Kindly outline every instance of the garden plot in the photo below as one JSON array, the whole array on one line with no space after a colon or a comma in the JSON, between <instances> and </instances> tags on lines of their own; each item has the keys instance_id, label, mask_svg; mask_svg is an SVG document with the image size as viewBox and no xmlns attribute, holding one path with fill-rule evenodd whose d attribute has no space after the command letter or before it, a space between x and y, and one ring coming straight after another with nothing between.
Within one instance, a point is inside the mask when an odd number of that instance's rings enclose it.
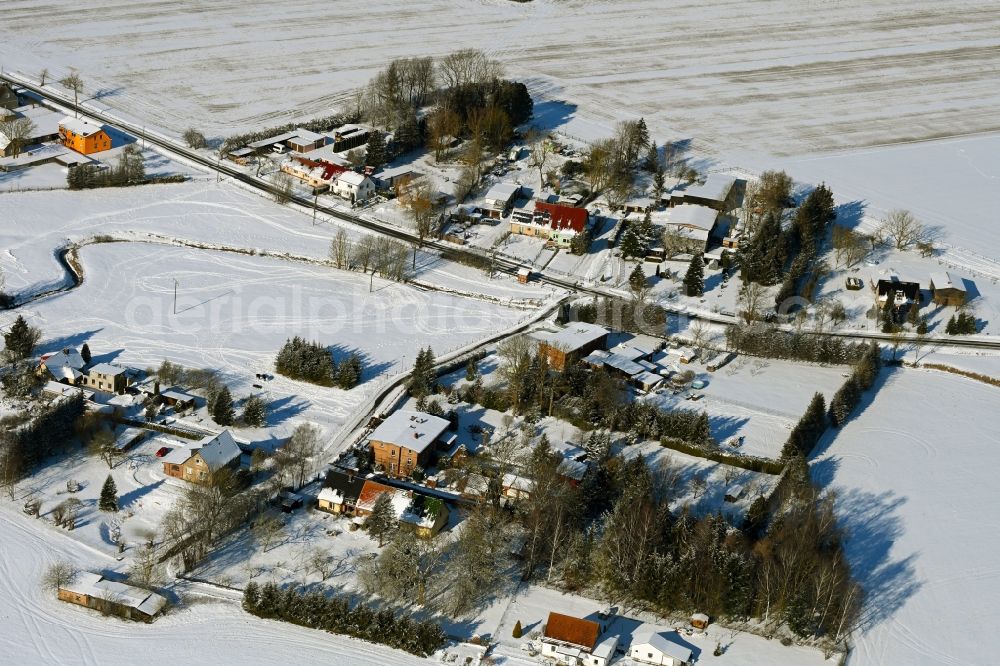
<instances>
[{"instance_id":1,"label":"garden plot","mask_svg":"<svg viewBox=\"0 0 1000 666\"><path fill-rule=\"evenodd\" d=\"M7 290L24 295L63 285L67 280L53 253L70 242L108 235L122 238L163 243L183 242L292 256L320 262L328 259L331 240L342 227L354 241L365 233L353 225L324 220L313 226L311 214L285 207L226 182L202 181L180 184L94 190L8 193L0 197L0 269L6 277ZM441 260L438 255L422 252L418 254L416 279L455 291L480 295L496 300L546 299L555 292L550 287L518 284L513 277L501 274L487 281L480 270Z\"/></svg>"},{"instance_id":2,"label":"garden plot","mask_svg":"<svg viewBox=\"0 0 1000 666\"><path fill-rule=\"evenodd\" d=\"M836 493L839 516L847 534L843 549L866 594L863 626L854 638L854 652L847 663L860 666L883 664L984 664L993 662L1000 645L995 619L1000 615L1000 570L995 557L1000 522L992 508L996 497L995 470L1000 462L994 420L1000 398L1000 389L943 373L906 369L885 369L875 387L878 392L862 401L862 411L837 432L827 434L811 466L817 482Z\"/></svg>"},{"instance_id":3,"label":"garden plot","mask_svg":"<svg viewBox=\"0 0 1000 666\"><path fill-rule=\"evenodd\" d=\"M823 366L741 356L711 374L700 361L676 367L682 370L693 370L697 379L708 383L703 389L690 389L674 394L668 387L643 398L669 409L684 409L708 412L712 434L725 452L772 458L778 457L791 429L802 415L815 392L823 393L828 402L845 381L849 368L845 366ZM732 448L728 443L742 436L743 442L739 448ZM699 400L687 399L694 394L703 395Z\"/></svg>"},{"instance_id":4,"label":"garden plot","mask_svg":"<svg viewBox=\"0 0 1000 666\"><path fill-rule=\"evenodd\" d=\"M88 342L96 358L141 368L158 365L164 358L188 367L217 369L238 399L254 390L255 374L273 372L274 356L287 338L297 335L329 345L335 357L352 351L361 355L365 368L360 386L350 391L319 387L278 377L266 384L265 395L272 403L272 422L264 437L286 437L300 420L313 421L332 435L355 408L379 390L385 380L412 366L418 349L431 344L439 355L508 328L528 314L500 306L377 280L372 294L367 276L273 259L225 253L131 243L86 246L79 255L87 277L81 287L21 309L25 317L44 331L43 352ZM174 315L174 279L179 287Z\"/></svg>"}]
</instances>

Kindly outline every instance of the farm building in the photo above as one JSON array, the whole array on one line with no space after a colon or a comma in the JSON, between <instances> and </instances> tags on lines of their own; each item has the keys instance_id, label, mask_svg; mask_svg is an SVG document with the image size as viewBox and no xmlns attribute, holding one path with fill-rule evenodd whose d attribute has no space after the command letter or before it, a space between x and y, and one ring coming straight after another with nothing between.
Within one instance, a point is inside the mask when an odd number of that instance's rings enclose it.
<instances>
[{"instance_id":1,"label":"farm building","mask_svg":"<svg viewBox=\"0 0 1000 666\"><path fill-rule=\"evenodd\" d=\"M100 573L83 572L76 575L72 581L63 585L58 588L57 595L60 600L72 603L134 621L151 622L165 607L167 602L165 598L148 590L105 579Z\"/></svg>"},{"instance_id":2,"label":"farm building","mask_svg":"<svg viewBox=\"0 0 1000 666\"><path fill-rule=\"evenodd\" d=\"M606 347L609 331L603 327L583 322L573 322L557 333L540 335L539 352L547 357L550 367L554 370L562 372L568 364L579 359L596 350L602 350Z\"/></svg>"},{"instance_id":3,"label":"farm building","mask_svg":"<svg viewBox=\"0 0 1000 666\"><path fill-rule=\"evenodd\" d=\"M693 204L712 208L722 213L738 206L741 189L741 181L732 176L721 174L710 174L704 184L692 186L684 190L672 192L672 205L682 204Z\"/></svg>"},{"instance_id":4,"label":"farm building","mask_svg":"<svg viewBox=\"0 0 1000 666\"><path fill-rule=\"evenodd\" d=\"M403 477L409 476L415 468L420 467L426 469L431 461L435 447L451 424L446 419L421 412L399 410L387 417L370 435L369 444L374 454L374 462L392 476Z\"/></svg>"},{"instance_id":5,"label":"farm building","mask_svg":"<svg viewBox=\"0 0 1000 666\"><path fill-rule=\"evenodd\" d=\"M102 126L83 119L71 118L67 117L59 122L59 132L62 142L66 147L82 154L87 155L107 150L112 147L111 139Z\"/></svg>"},{"instance_id":6,"label":"farm building","mask_svg":"<svg viewBox=\"0 0 1000 666\"><path fill-rule=\"evenodd\" d=\"M492 218L500 218L511 206L520 193L520 186L512 183L497 183L486 194L484 198L484 204L479 207L479 211L485 216Z\"/></svg>"},{"instance_id":7,"label":"farm building","mask_svg":"<svg viewBox=\"0 0 1000 666\"><path fill-rule=\"evenodd\" d=\"M658 632L653 632L638 636L633 639L627 656L634 661L646 664L654 664L658 666L686 666L691 662L692 650L679 642L679 635L676 640L666 634Z\"/></svg>"},{"instance_id":8,"label":"farm building","mask_svg":"<svg viewBox=\"0 0 1000 666\"><path fill-rule=\"evenodd\" d=\"M234 470L239 467L241 451L230 431L225 430L217 435L204 438L195 448L176 448L162 459L163 469L166 475L193 483L202 484L211 483L214 475L224 469Z\"/></svg>"},{"instance_id":9,"label":"farm building","mask_svg":"<svg viewBox=\"0 0 1000 666\"><path fill-rule=\"evenodd\" d=\"M957 278L948 272L937 272L930 275L930 286L933 302L938 305L961 307L966 303L967 297L967 293L961 278Z\"/></svg>"}]
</instances>

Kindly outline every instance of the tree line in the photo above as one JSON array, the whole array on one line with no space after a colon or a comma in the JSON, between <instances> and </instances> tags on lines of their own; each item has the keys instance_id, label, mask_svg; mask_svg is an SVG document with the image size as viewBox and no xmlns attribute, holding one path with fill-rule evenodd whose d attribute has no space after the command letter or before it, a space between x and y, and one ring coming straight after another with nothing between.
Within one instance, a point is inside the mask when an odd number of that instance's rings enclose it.
<instances>
[{"instance_id":1,"label":"tree line","mask_svg":"<svg viewBox=\"0 0 1000 666\"><path fill-rule=\"evenodd\" d=\"M363 364L360 356L355 353L349 353L338 363L334 358L329 348L317 342L310 342L297 336L287 340L276 356L275 367L277 372L292 379L305 381L323 386L334 387L349 390L359 383L363 370Z\"/></svg>"},{"instance_id":2,"label":"tree line","mask_svg":"<svg viewBox=\"0 0 1000 666\"><path fill-rule=\"evenodd\" d=\"M363 604L353 605L348 597L332 595L324 589L301 590L290 588L282 589L272 582L261 585L251 581L244 590L243 607L247 612L264 619L276 619L302 626L352 637L402 650L421 657L427 657L445 645L446 636L440 624L429 621L421 621L397 614L387 609L375 610Z\"/></svg>"},{"instance_id":3,"label":"tree line","mask_svg":"<svg viewBox=\"0 0 1000 666\"><path fill-rule=\"evenodd\" d=\"M863 342L849 342L837 337L816 333L785 331L766 324L755 323L748 325L733 325L726 329L727 348L733 351L766 358L786 359L827 364L843 365L854 364L862 359L869 345Z\"/></svg>"}]
</instances>

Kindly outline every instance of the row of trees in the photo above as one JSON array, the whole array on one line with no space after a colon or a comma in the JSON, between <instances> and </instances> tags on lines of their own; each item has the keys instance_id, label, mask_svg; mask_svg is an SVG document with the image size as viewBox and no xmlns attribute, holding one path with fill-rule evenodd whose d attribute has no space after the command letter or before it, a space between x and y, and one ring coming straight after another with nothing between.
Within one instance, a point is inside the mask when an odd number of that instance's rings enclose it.
<instances>
[{"instance_id":1,"label":"row of trees","mask_svg":"<svg viewBox=\"0 0 1000 666\"><path fill-rule=\"evenodd\" d=\"M0 485L13 495L16 484L46 459L65 452L76 444L75 427L84 411L84 402L82 396L77 395L59 400L32 414L23 414L6 417L0 426Z\"/></svg>"},{"instance_id":2,"label":"row of trees","mask_svg":"<svg viewBox=\"0 0 1000 666\"><path fill-rule=\"evenodd\" d=\"M324 386L336 386L345 390L353 388L360 380L363 369L363 365L360 356L354 353L349 353L337 364L329 348L317 342L310 342L296 336L287 341L277 355L275 367L278 373L293 379L305 381Z\"/></svg>"},{"instance_id":3,"label":"row of trees","mask_svg":"<svg viewBox=\"0 0 1000 666\"><path fill-rule=\"evenodd\" d=\"M865 347L865 351L845 383L835 394L831 401L828 414L830 423L835 427L841 427L847 420L860 401L863 392L871 388L875 382L882 364L881 350L877 343L872 342Z\"/></svg>"},{"instance_id":4,"label":"row of trees","mask_svg":"<svg viewBox=\"0 0 1000 666\"><path fill-rule=\"evenodd\" d=\"M261 586L251 581L244 590L243 607L247 612L265 619L276 619L307 627L350 636L371 642L390 646L425 658L444 646L446 636L441 626L435 622L414 620L386 609L376 610L362 604L352 606L349 597L331 595L327 590L315 589L307 591L290 588L281 589L275 583L266 583Z\"/></svg>"},{"instance_id":5,"label":"row of trees","mask_svg":"<svg viewBox=\"0 0 1000 666\"><path fill-rule=\"evenodd\" d=\"M785 331L763 323L754 323L747 325L731 325L726 331L727 346L729 350L766 358L777 358L836 365L854 364L862 358L869 346L862 342L849 342L841 338L816 333Z\"/></svg>"},{"instance_id":6,"label":"row of trees","mask_svg":"<svg viewBox=\"0 0 1000 666\"><path fill-rule=\"evenodd\" d=\"M129 144L123 148L116 166L112 167L106 167L88 164L80 165L69 169L67 175L67 183L70 189L83 189L107 187L118 187L142 184L147 182L143 160L140 150L135 144Z\"/></svg>"},{"instance_id":7,"label":"row of trees","mask_svg":"<svg viewBox=\"0 0 1000 666\"><path fill-rule=\"evenodd\" d=\"M350 241L345 230L341 228L331 241L329 252L329 258L336 268L346 270L356 270L366 273L370 271L385 279L403 282L408 278L410 265L409 257L411 250L405 243L382 236L368 235L363 236L356 242ZM415 214L417 221L416 228L421 240L432 233L431 218Z\"/></svg>"}]
</instances>

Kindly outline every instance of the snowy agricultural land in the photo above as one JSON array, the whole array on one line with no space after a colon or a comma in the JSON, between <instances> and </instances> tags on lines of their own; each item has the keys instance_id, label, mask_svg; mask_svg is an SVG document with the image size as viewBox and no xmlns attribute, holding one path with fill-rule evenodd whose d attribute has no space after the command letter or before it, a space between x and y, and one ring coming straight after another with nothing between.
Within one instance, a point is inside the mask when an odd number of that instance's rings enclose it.
<instances>
[{"instance_id":1,"label":"snowy agricultural land","mask_svg":"<svg viewBox=\"0 0 1000 666\"><path fill-rule=\"evenodd\" d=\"M996 495L994 476L998 463L997 437L992 419L1000 402L1000 388L937 372L907 369L886 369L877 383L875 398L866 401L864 411L821 445L812 465L815 480L836 494L839 512L848 536L844 546L852 568L867 593L863 627L856 634L849 664L950 664L973 665L991 663L998 644L995 629L1000 603L997 584L996 537L1000 525L993 507Z\"/></svg>"}]
</instances>

